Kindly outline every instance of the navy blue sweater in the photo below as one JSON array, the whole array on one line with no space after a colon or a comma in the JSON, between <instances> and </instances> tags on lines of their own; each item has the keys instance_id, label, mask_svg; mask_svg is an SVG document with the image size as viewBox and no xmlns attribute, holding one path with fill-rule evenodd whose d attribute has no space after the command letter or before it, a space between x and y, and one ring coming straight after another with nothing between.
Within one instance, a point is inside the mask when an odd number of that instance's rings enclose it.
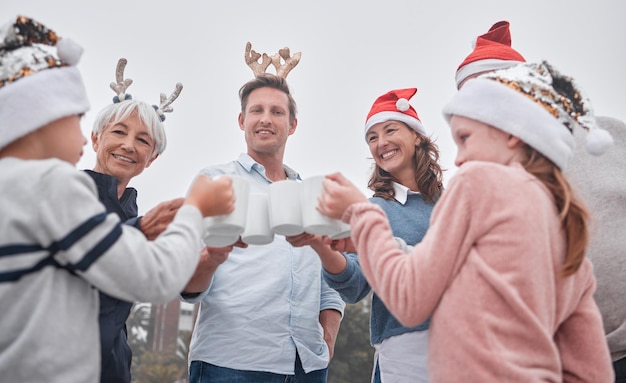
<instances>
[{"instance_id":1,"label":"navy blue sweater","mask_svg":"<svg viewBox=\"0 0 626 383\"><path fill-rule=\"evenodd\" d=\"M127 334L126 321L130 313L133 303L120 300L100 292L100 309L99 318L102 362L101 367L101 383L130 383L131 379L130 370L131 366L132 352L127 342ZM139 228L138 208L136 203L137 191L133 188L126 188L121 198L117 198L117 181L114 177L88 170L84 170L96 183L100 200L105 206L108 213L116 213L125 224Z\"/></svg>"}]
</instances>

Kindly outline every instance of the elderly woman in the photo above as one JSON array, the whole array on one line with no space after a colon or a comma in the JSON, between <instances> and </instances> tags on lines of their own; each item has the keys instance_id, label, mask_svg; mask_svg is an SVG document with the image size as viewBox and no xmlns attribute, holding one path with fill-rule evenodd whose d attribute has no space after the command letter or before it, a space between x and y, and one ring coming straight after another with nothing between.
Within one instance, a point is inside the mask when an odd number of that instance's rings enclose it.
<instances>
[{"instance_id":1,"label":"elderly woman","mask_svg":"<svg viewBox=\"0 0 626 383\"><path fill-rule=\"evenodd\" d=\"M109 213L116 213L125 224L133 226L142 231L148 239L154 239L167 227L182 204L183 198L161 203L141 217L138 217L137 190L127 186L132 179L142 173L166 149L166 136L163 123L165 117L163 113L173 111L169 105L176 99L182 87L179 83L174 93L158 107L144 102L132 99L131 95L124 93L133 80L123 78L123 71L126 63L126 59L120 59L116 74L118 84L112 83L111 88L118 94L114 98L114 103L101 110L95 120L91 136L92 146L97 155L94 170L85 170L96 183L100 199ZM99 317L102 361L101 368L101 383L129 383L132 354L127 341L126 321L130 313L133 303L120 300L100 292L100 312Z\"/></svg>"}]
</instances>

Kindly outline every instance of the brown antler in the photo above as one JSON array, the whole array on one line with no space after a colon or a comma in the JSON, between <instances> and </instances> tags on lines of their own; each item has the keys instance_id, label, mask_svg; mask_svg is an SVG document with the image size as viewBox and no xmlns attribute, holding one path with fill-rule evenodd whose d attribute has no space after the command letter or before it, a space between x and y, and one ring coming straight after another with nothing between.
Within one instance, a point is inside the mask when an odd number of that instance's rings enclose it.
<instances>
[{"instance_id":1,"label":"brown antler","mask_svg":"<svg viewBox=\"0 0 626 383\"><path fill-rule=\"evenodd\" d=\"M163 93L160 94L160 105L156 110L161 120L161 121L165 121L165 117L164 113L170 113L174 111L171 105L179 96L182 90L183 86L181 83L177 83L175 89L172 94L168 97Z\"/></svg>"},{"instance_id":2,"label":"brown antler","mask_svg":"<svg viewBox=\"0 0 626 383\"><path fill-rule=\"evenodd\" d=\"M265 53L262 55L251 49L251 43L247 42L246 46L245 55L245 61L252 70L255 76L258 76L265 73L266 70L272 61L269 56ZM263 58L261 63L258 62L258 59L262 57Z\"/></svg>"},{"instance_id":3,"label":"brown antler","mask_svg":"<svg viewBox=\"0 0 626 383\"><path fill-rule=\"evenodd\" d=\"M116 70L116 83L112 82L110 84L111 89L116 93L117 102L125 100L127 95L125 93L128 88L133 82L133 80L129 78L124 80L124 70L128 60L124 58L120 58L117 65Z\"/></svg>"},{"instance_id":4,"label":"brown antler","mask_svg":"<svg viewBox=\"0 0 626 383\"><path fill-rule=\"evenodd\" d=\"M277 76L284 78L286 78L290 71L298 64L301 57L301 52L296 53L292 56L290 56L290 49L287 47L279 50L279 52L271 57L272 64L275 66ZM281 64L281 57L284 61L284 64Z\"/></svg>"}]
</instances>

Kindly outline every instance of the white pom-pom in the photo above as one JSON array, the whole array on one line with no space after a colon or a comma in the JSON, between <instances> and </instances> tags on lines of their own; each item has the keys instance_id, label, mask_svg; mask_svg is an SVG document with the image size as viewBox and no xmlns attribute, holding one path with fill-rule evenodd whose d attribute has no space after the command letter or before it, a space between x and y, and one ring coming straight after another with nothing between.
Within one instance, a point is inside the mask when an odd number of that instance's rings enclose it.
<instances>
[{"instance_id":1,"label":"white pom-pom","mask_svg":"<svg viewBox=\"0 0 626 383\"><path fill-rule=\"evenodd\" d=\"M403 98L401 98L396 101L396 107L398 111L404 112L408 110L410 106L410 105L407 99Z\"/></svg>"},{"instance_id":2,"label":"white pom-pom","mask_svg":"<svg viewBox=\"0 0 626 383\"><path fill-rule=\"evenodd\" d=\"M59 57L63 62L73 66L77 65L80 59L83 52L83 48L72 40L67 38L63 38L57 42L57 52Z\"/></svg>"},{"instance_id":3,"label":"white pom-pom","mask_svg":"<svg viewBox=\"0 0 626 383\"><path fill-rule=\"evenodd\" d=\"M587 135L585 145L588 152L593 155L600 155L604 153L613 143L613 139L609 132L602 129L596 128L590 130Z\"/></svg>"}]
</instances>

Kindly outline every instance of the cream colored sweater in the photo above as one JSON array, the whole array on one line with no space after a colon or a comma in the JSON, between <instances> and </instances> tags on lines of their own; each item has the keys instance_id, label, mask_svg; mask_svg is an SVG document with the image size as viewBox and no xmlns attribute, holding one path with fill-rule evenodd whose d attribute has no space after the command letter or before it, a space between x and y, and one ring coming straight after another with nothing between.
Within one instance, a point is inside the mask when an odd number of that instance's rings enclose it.
<instances>
[{"instance_id":1,"label":"cream colored sweater","mask_svg":"<svg viewBox=\"0 0 626 383\"><path fill-rule=\"evenodd\" d=\"M610 382L614 378L599 311L593 299L595 281L590 262L586 259L576 275L563 279L558 276L564 260L565 240L552 198L543 184L518 165L507 166L483 162L469 162L460 168L434 209L429 230L423 240L408 255L399 250L392 236L386 217L380 208L370 203L355 204L347 210L343 218L352 225L352 239L356 245L363 271L375 291L394 315L406 326L414 326L432 315L429 343L429 377L431 382Z\"/></svg>"}]
</instances>

